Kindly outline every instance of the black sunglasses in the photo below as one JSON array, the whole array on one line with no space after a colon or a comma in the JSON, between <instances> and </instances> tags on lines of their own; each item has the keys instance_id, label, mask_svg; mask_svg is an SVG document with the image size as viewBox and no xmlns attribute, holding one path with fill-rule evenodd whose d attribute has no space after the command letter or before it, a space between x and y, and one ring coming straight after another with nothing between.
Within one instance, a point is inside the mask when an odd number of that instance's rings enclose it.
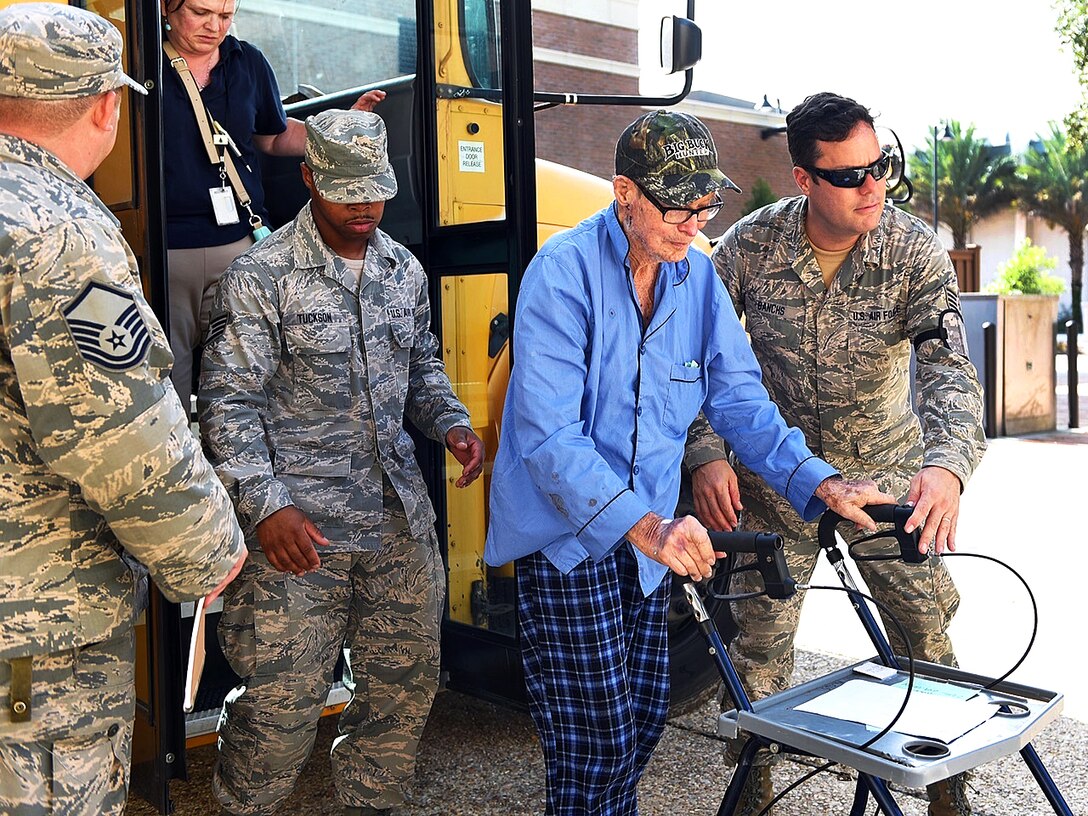
<instances>
[{"instance_id":1,"label":"black sunglasses","mask_svg":"<svg viewBox=\"0 0 1088 816\"><path fill-rule=\"evenodd\" d=\"M889 173L892 163L892 156L890 152L882 152L881 156L870 165L859 167L836 169L831 170L809 166L804 168L818 177L828 182L833 186L839 188L856 188L863 185L866 175L871 175L873 179L878 181L882 179Z\"/></svg>"}]
</instances>

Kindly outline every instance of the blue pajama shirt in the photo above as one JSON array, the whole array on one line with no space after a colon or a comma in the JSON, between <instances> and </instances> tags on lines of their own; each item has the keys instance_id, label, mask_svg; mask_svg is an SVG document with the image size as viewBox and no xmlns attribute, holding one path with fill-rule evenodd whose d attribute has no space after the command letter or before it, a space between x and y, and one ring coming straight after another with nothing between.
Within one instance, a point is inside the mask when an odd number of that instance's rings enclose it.
<instances>
[{"instance_id":1,"label":"blue pajama shirt","mask_svg":"<svg viewBox=\"0 0 1088 816\"><path fill-rule=\"evenodd\" d=\"M688 427L701 409L742 461L788 499L803 518L813 519L826 508L813 494L820 482L837 471L807 450L802 433L786 426L762 385L760 371L728 296L706 255L692 248L682 262L661 264L652 317L645 330L627 261L628 243L611 205L572 229L550 238L527 267L519 292L514 333L514 358L491 487L486 562L495 566L529 556L519 567L519 618L531 708L542 740L549 779L548 814L634 814L638 778L661 733L668 702L668 669L664 607L668 598L667 568L626 544L623 536L649 511L672 518L679 492L680 468ZM617 731L587 743L575 713L591 703L608 706L606 722L635 723L633 742ZM597 649L603 675L588 676L582 663L587 649ZM581 757L582 772L572 777L561 770L571 757ZM594 685L602 680L616 688L602 700ZM635 744L640 762L616 761Z\"/></svg>"}]
</instances>

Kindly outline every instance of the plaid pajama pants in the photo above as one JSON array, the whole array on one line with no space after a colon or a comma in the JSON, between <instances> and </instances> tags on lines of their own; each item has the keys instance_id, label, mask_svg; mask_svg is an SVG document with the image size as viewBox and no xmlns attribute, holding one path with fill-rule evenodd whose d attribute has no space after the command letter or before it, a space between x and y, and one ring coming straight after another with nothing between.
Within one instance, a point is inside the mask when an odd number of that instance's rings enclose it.
<instances>
[{"instance_id":1,"label":"plaid pajama pants","mask_svg":"<svg viewBox=\"0 0 1088 816\"><path fill-rule=\"evenodd\" d=\"M539 552L518 561L518 610L529 707L540 737L546 767L547 815L552 816L637 816L637 784L663 732L669 704L669 678L666 616L670 591L669 577L648 597L644 597L638 581L637 561L626 542L600 563L587 559L565 576Z\"/></svg>"}]
</instances>

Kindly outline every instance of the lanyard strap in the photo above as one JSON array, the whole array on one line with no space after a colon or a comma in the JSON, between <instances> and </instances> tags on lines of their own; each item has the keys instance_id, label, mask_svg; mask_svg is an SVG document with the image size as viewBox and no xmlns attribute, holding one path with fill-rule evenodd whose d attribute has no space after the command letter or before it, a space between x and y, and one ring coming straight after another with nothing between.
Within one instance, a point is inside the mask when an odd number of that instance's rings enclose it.
<instances>
[{"instance_id":1,"label":"lanyard strap","mask_svg":"<svg viewBox=\"0 0 1088 816\"><path fill-rule=\"evenodd\" d=\"M216 148L212 133L212 124L201 98L198 86L186 61L168 40L163 40L163 50L170 59L170 65L177 73L190 101L209 160L214 165L221 165L240 204L246 209L250 216L250 222L256 229L261 226L261 219L252 212L251 199L238 173L229 151L225 149L220 153Z\"/></svg>"}]
</instances>

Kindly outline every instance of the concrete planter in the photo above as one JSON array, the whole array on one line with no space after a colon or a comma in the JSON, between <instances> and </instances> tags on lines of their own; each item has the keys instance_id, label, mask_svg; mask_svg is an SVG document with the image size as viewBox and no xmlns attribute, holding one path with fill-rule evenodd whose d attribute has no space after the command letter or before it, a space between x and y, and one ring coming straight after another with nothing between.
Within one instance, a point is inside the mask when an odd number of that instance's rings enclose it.
<instances>
[{"instance_id":1,"label":"concrete planter","mask_svg":"<svg viewBox=\"0 0 1088 816\"><path fill-rule=\"evenodd\" d=\"M1057 423L1055 388L1056 384L1054 323L1057 317L1058 297L1047 295L999 295L966 293L960 295L968 337L969 355L985 385L985 352L983 338L983 324L990 321L996 328L996 337L994 426L991 436L1014 435L1054 431Z\"/></svg>"}]
</instances>

